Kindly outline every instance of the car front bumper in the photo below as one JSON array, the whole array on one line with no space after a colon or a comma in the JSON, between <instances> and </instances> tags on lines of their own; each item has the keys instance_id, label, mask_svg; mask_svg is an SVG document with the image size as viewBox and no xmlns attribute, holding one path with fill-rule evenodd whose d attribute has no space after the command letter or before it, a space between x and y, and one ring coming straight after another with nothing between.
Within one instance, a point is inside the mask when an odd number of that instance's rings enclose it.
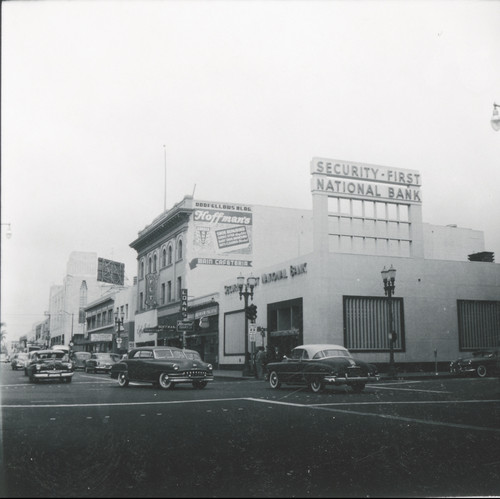
<instances>
[{"instance_id":1,"label":"car front bumper","mask_svg":"<svg viewBox=\"0 0 500 499\"><path fill-rule=\"evenodd\" d=\"M38 379L61 379L70 378L72 377L74 373L72 372L52 371L54 372L35 372L32 374L33 378Z\"/></svg>"}]
</instances>

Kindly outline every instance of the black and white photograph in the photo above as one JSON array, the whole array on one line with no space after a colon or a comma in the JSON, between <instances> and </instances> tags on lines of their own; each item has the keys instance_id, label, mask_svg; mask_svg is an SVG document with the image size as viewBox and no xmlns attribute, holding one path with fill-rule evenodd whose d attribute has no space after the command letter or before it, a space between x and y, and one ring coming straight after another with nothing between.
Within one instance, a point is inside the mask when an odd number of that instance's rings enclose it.
<instances>
[{"instance_id":1,"label":"black and white photograph","mask_svg":"<svg viewBox=\"0 0 500 499\"><path fill-rule=\"evenodd\" d=\"M453 498L500 497L500 1L334 0L5 0L1 2L0 297L0 498Z\"/></svg>"}]
</instances>

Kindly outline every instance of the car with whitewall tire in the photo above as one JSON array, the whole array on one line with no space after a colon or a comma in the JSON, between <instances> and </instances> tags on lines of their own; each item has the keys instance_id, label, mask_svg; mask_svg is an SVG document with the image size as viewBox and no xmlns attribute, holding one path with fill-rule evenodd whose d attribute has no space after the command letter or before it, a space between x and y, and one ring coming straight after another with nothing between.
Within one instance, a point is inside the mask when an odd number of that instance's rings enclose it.
<instances>
[{"instance_id":1,"label":"car with whitewall tire","mask_svg":"<svg viewBox=\"0 0 500 499\"><path fill-rule=\"evenodd\" d=\"M189 358L182 349L166 346L142 347L133 349L127 354L127 358L113 365L110 374L113 379L117 379L119 386L126 387L131 382L141 382L150 383L162 389L172 389L178 384L190 384L196 389L205 388L214 378L212 365L196 359Z\"/></svg>"}]
</instances>

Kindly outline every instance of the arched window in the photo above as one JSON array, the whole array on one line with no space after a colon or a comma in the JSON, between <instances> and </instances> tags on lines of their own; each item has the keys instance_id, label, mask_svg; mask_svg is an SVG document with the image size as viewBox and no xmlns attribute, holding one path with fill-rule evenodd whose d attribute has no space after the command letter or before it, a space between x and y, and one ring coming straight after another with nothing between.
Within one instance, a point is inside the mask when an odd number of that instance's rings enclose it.
<instances>
[{"instance_id":1,"label":"arched window","mask_svg":"<svg viewBox=\"0 0 500 499\"><path fill-rule=\"evenodd\" d=\"M153 272L156 272L157 270L157 254L155 253L153 257Z\"/></svg>"},{"instance_id":2,"label":"arched window","mask_svg":"<svg viewBox=\"0 0 500 499\"><path fill-rule=\"evenodd\" d=\"M148 259L148 273L151 273L152 269L152 260L151 255Z\"/></svg>"},{"instance_id":3,"label":"arched window","mask_svg":"<svg viewBox=\"0 0 500 499\"><path fill-rule=\"evenodd\" d=\"M166 250L164 247L162 250L162 266L165 267L167 263L167 255Z\"/></svg>"},{"instance_id":4,"label":"arched window","mask_svg":"<svg viewBox=\"0 0 500 499\"><path fill-rule=\"evenodd\" d=\"M141 260L140 265L140 278L144 278L144 260Z\"/></svg>"},{"instance_id":5,"label":"arched window","mask_svg":"<svg viewBox=\"0 0 500 499\"><path fill-rule=\"evenodd\" d=\"M168 248L168 263L169 265L173 263L172 262L173 251L171 243Z\"/></svg>"},{"instance_id":6,"label":"arched window","mask_svg":"<svg viewBox=\"0 0 500 499\"><path fill-rule=\"evenodd\" d=\"M183 251L183 243L182 239L180 239L178 240L177 249L177 259L180 260L182 259Z\"/></svg>"}]
</instances>

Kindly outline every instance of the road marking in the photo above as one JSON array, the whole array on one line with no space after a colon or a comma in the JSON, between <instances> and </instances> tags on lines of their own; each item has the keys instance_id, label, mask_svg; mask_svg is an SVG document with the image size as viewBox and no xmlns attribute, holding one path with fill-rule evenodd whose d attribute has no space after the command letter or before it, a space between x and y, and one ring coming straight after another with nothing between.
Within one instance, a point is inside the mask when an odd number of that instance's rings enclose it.
<instances>
[{"instance_id":1,"label":"road marking","mask_svg":"<svg viewBox=\"0 0 500 499\"><path fill-rule=\"evenodd\" d=\"M356 411L321 406L296 404L285 402L264 400L262 399L248 399L256 402L276 404L307 408L320 410L340 413L350 415L355 415L373 417L420 424L438 426L442 426L462 429L482 431L491 432L500 434L500 429L496 428L480 427L469 425L451 423L428 420L424 420L391 415L371 413L367 413ZM500 402L499 400L492 400L490 401L475 401L478 402ZM455 402L460 404L461 401Z\"/></svg>"},{"instance_id":2,"label":"road marking","mask_svg":"<svg viewBox=\"0 0 500 499\"><path fill-rule=\"evenodd\" d=\"M251 398L240 398L207 399L183 401L165 401L131 402L105 403L77 404L51 404L25 405L21 404L11 405L3 405L2 409L14 409L61 408L84 407L108 407L113 406L117 407L153 405L166 405L200 403L212 403L216 402L245 401L262 403L272 405L279 405L340 413L350 415L355 415L380 418L434 426L442 426L463 429L500 433L500 429L461 424L424 420L399 416L371 413L367 413L345 409L333 408L332 405L364 405L411 404L450 404L473 403L500 403L499 399L489 400L422 401L402 402L352 402L309 405L276 400Z\"/></svg>"},{"instance_id":3,"label":"road marking","mask_svg":"<svg viewBox=\"0 0 500 499\"><path fill-rule=\"evenodd\" d=\"M449 391L439 390L428 390L412 388L401 388L389 386L380 386L368 385L364 388L379 389L393 390L412 391L418 392L435 393L453 393Z\"/></svg>"}]
</instances>

